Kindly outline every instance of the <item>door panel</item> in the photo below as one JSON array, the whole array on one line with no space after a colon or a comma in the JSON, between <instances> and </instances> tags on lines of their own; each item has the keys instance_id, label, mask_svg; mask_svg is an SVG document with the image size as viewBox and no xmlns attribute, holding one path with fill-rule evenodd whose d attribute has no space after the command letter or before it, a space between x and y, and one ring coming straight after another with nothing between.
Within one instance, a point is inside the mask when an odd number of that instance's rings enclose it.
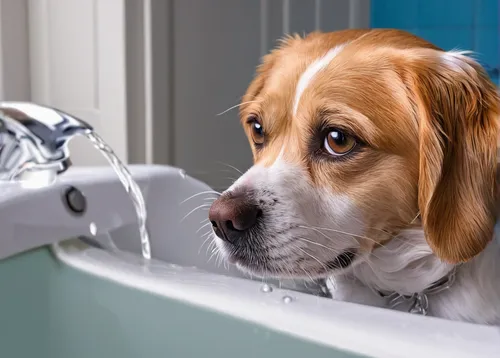
<instances>
[{"instance_id":1,"label":"door panel","mask_svg":"<svg viewBox=\"0 0 500 358\"><path fill-rule=\"evenodd\" d=\"M56 107L75 115L90 123L124 161L127 161L127 136L125 60L124 0L29 0L31 78L31 93L32 101ZM82 137L70 142L70 149L74 165L97 165L105 162L99 153L93 149Z\"/></svg>"}]
</instances>

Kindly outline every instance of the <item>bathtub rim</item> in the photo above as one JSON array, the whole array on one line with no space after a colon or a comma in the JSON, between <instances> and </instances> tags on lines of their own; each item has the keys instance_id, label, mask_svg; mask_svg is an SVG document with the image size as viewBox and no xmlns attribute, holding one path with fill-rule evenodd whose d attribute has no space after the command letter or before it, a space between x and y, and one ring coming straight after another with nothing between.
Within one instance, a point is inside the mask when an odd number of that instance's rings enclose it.
<instances>
[{"instance_id":1,"label":"bathtub rim","mask_svg":"<svg viewBox=\"0 0 500 358\"><path fill-rule=\"evenodd\" d=\"M371 357L416 357L429 356L463 358L468 357L496 357L500 349L500 328L496 327L451 321L432 317L422 317L395 311L328 299L274 287L271 293L265 293L260 290L262 283L173 265L154 259L149 263L140 257L130 253L115 254L88 246L75 239L53 244L51 248L57 260L75 269L115 283L164 297L184 302L250 322L315 343L341 350ZM292 304L285 304L281 298L287 295L293 298Z\"/></svg>"}]
</instances>

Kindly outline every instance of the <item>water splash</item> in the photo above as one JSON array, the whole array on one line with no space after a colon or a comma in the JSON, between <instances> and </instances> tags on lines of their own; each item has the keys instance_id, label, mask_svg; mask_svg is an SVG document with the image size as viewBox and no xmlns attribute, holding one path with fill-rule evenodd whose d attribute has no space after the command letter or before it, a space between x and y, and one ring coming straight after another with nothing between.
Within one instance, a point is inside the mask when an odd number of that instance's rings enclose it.
<instances>
[{"instance_id":1,"label":"water splash","mask_svg":"<svg viewBox=\"0 0 500 358\"><path fill-rule=\"evenodd\" d=\"M133 178L130 172L115 154L111 147L108 146L99 135L94 132L85 135L90 141L101 153L108 161L118 176L122 184L132 200L137 214L142 251L142 255L144 258L149 260L151 257L151 252L149 236L146 227L146 221L147 215L145 202L140 188Z\"/></svg>"}]
</instances>

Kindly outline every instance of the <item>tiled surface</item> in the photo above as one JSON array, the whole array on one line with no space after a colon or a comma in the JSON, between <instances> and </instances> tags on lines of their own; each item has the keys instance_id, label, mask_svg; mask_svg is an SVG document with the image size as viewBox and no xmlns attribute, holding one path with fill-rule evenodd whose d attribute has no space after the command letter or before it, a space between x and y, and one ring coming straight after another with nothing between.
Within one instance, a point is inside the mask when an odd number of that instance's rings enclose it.
<instances>
[{"instance_id":1,"label":"tiled surface","mask_svg":"<svg viewBox=\"0 0 500 358\"><path fill-rule=\"evenodd\" d=\"M476 57L485 67L494 81L499 85L500 51L500 0L371 0L371 27L396 28L407 30L432 42L438 46L446 50L454 49L469 50L476 52Z\"/></svg>"},{"instance_id":2,"label":"tiled surface","mask_svg":"<svg viewBox=\"0 0 500 358\"><path fill-rule=\"evenodd\" d=\"M372 0L371 5L372 16L371 21L371 26L374 27L388 28L409 29L417 28L418 16L418 0L408 0L404 1L400 0Z\"/></svg>"},{"instance_id":3,"label":"tiled surface","mask_svg":"<svg viewBox=\"0 0 500 358\"><path fill-rule=\"evenodd\" d=\"M476 17L476 25L487 27L499 28L499 24L500 2L499 0L476 0L477 3L475 11Z\"/></svg>"},{"instance_id":4,"label":"tiled surface","mask_svg":"<svg viewBox=\"0 0 500 358\"><path fill-rule=\"evenodd\" d=\"M411 29L411 32L431 42L441 48L448 50L454 49L459 50L471 50L474 46L474 34L470 30L461 28L454 29L418 28L416 29Z\"/></svg>"},{"instance_id":5,"label":"tiled surface","mask_svg":"<svg viewBox=\"0 0 500 358\"><path fill-rule=\"evenodd\" d=\"M461 28L466 27L470 28L473 26L474 18L474 4L475 0L419 0L421 1L416 1L418 5L417 24L418 28Z\"/></svg>"},{"instance_id":6,"label":"tiled surface","mask_svg":"<svg viewBox=\"0 0 500 358\"><path fill-rule=\"evenodd\" d=\"M479 28L475 33L475 46L474 50L478 53L478 58L488 71L490 71L496 78L496 83L500 84L498 76L498 71L500 67L500 38L499 31L494 28Z\"/></svg>"}]
</instances>

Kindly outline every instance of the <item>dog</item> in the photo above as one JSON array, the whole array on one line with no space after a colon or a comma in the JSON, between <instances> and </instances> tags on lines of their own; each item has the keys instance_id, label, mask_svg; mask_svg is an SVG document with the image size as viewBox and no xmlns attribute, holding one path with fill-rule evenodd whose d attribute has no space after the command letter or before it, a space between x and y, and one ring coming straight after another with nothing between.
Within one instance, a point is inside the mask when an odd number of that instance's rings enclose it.
<instances>
[{"instance_id":1,"label":"dog","mask_svg":"<svg viewBox=\"0 0 500 358\"><path fill-rule=\"evenodd\" d=\"M500 118L499 93L481 66L467 53L443 50L420 38L404 31L373 29L308 34L305 38L295 35L284 38L277 48L264 57L240 104L241 122L252 149L254 164L210 206L209 215L217 246L224 258L242 270L260 276L314 280L325 279L334 299L481 324L500 324L500 240L494 238L498 209L497 170L498 124Z\"/></svg>"}]
</instances>

